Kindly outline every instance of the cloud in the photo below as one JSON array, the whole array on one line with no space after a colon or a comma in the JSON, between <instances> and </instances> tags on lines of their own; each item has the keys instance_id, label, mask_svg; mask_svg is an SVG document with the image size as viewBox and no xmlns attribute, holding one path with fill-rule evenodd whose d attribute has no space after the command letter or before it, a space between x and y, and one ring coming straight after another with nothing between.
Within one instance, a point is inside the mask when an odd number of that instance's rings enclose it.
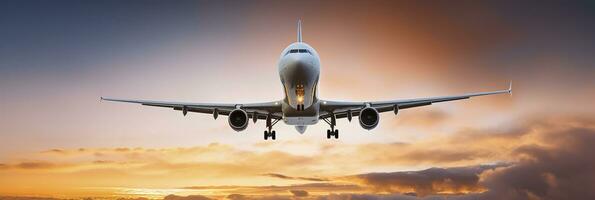
<instances>
[{"instance_id":1,"label":"cloud","mask_svg":"<svg viewBox=\"0 0 595 200\"><path fill-rule=\"evenodd\" d=\"M287 194L287 192L296 191L308 191L308 194L315 193L328 193L329 191L346 193L349 192L360 192L365 190L362 187L354 184L338 183L308 183L306 184L280 185L278 186L274 185L266 186L197 186L185 187L182 189L199 190L197 191L208 190L225 190L229 194L254 195L271 194L282 195Z\"/></svg>"},{"instance_id":2,"label":"cloud","mask_svg":"<svg viewBox=\"0 0 595 200\"><path fill-rule=\"evenodd\" d=\"M48 150L41 153L48 153L63 154L67 154L68 152L62 149L52 149Z\"/></svg>"},{"instance_id":3,"label":"cloud","mask_svg":"<svg viewBox=\"0 0 595 200\"><path fill-rule=\"evenodd\" d=\"M59 181L75 177L89 185L102 181L108 184L124 177L129 180L128 184L144 188L146 183L160 185L162 180L166 185L172 181L192 183L199 177L204 185L182 188L198 192L208 191L224 196L235 193L251 199L260 196L292 197L290 191L308 191L308 198L320 197L343 198L342 194L333 196L327 193L344 194L372 195L379 199L398 198L410 198L415 195L422 199L446 195L458 198L479 197L487 199L497 199L505 194L508 199L525 199L529 198L558 199L563 196L580 197L594 197L588 188L595 188L595 175L586 166L594 166L595 162L588 153L595 144L595 119L587 116L549 116L516 121L514 126L485 129L464 129L449 135L443 135L407 143L323 144L316 146L319 151L312 154L298 154L266 148L260 151L244 150L231 145L213 144L198 147L153 149L149 148L86 148L82 151L77 149L44 152L40 158L30 157L28 161L0 163L1 179L6 182L19 179L14 177L33 177L37 170L43 170L51 184L60 185ZM262 185L217 186L229 180L257 182ZM395 171L401 166L435 166L419 171ZM26 184L16 182L4 187L6 191ZM401 194L396 196L379 195L379 193L390 193ZM270 173L282 169L282 173ZM36 182L26 182L28 186ZM103 154L99 159L97 153Z\"/></svg>"},{"instance_id":4,"label":"cloud","mask_svg":"<svg viewBox=\"0 0 595 200\"><path fill-rule=\"evenodd\" d=\"M15 167L23 169L43 169L54 168L55 166L54 164L46 162L22 162L14 166Z\"/></svg>"},{"instance_id":5,"label":"cloud","mask_svg":"<svg viewBox=\"0 0 595 200\"><path fill-rule=\"evenodd\" d=\"M271 195L257 195L249 196L238 194L230 194L232 195L228 195L225 199L232 200L291 200L293 199L287 196Z\"/></svg>"},{"instance_id":6,"label":"cloud","mask_svg":"<svg viewBox=\"0 0 595 200\"><path fill-rule=\"evenodd\" d=\"M595 144L595 130L582 128L572 128L567 130L561 131L549 132L541 135L540 139L544 141L543 145L524 145L515 150L515 155L522 159L515 165L510 167L497 170L491 173L485 174L485 180L482 184L486 186L489 190L484 194L485 199L542 199L547 200L552 199L595 199L595 173L590 166L595 166L595 157L590 154Z\"/></svg>"},{"instance_id":7,"label":"cloud","mask_svg":"<svg viewBox=\"0 0 595 200\"><path fill-rule=\"evenodd\" d=\"M305 197L309 195L309 193L307 191L303 190L290 190L290 194L291 193L296 197Z\"/></svg>"},{"instance_id":8,"label":"cloud","mask_svg":"<svg viewBox=\"0 0 595 200\"><path fill-rule=\"evenodd\" d=\"M419 171L362 174L354 176L355 180L372 187L379 191L403 193L410 190L422 196L430 194L439 194L443 192L456 193L463 193L472 192L474 197L483 199L595 199L595 172L587 166L595 166L595 158L591 154L592 148L595 144L595 128L589 123L594 120L582 117L551 117L526 120L523 125L506 132L467 132L453 137L451 141L473 141L484 145L497 140L513 142L521 137L523 142L516 145L511 151L509 156L513 163L509 164L448 168L435 168ZM458 198L468 197L464 195Z\"/></svg>"},{"instance_id":9,"label":"cloud","mask_svg":"<svg viewBox=\"0 0 595 200\"><path fill-rule=\"evenodd\" d=\"M376 191L394 193L398 193L413 192L418 195L425 196L431 194L446 193L459 193L480 192L484 190L479 184L480 174L488 170L492 170L501 167L506 166L506 164L495 164L493 165L486 165L465 167L443 168L434 168L418 171L409 171L385 173L370 173L357 175L351 178L365 185L373 187Z\"/></svg>"},{"instance_id":10,"label":"cloud","mask_svg":"<svg viewBox=\"0 0 595 200\"><path fill-rule=\"evenodd\" d=\"M58 165L50 162L40 161L28 161L24 162L20 162L11 164L4 164L0 163L0 170L18 169L27 170L38 170L55 169L63 167L65 167L65 165Z\"/></svg>"},{"instance_id":11,"label":"cloud","mask_svg":"<svg viewBox=\"0 0 595 200\"><path fill-rule=\"evenodd\" d=\"M119 198L116 200L150 200L150 199L143 197L139 197L135 198ZM86 198L85 200L87 200Z\"/></svg>"},{"instance_id":12,"label":"cloud","mask_svg":"<svg viewBox=\"0 0 595 200\"><path fill-rule=\"evenodd\" d=\"M168 195L163 198L163 200L212 200L212 199L205 196L199 195L180 196L175 195Z\"/></svg>"},{"instance_id":13,"label":"cloud","mask_svg":"<svg viewBox=\"0 0 595 200\"><path fill-rule=\"evenodd\" d=\"M329 181L329 179L322 178L308 177L297 177L287 176L282 174L274 173L268 173L262 175L276 178L292 180L297 180L314 181L322 182L325 181Z\"/></svg>"},{"instance_id":14,"label":"cloud","mask_svg":"<svg viewBox=\"0 0 595 200\"><path fill-rule=\"evenodd\" d=\"M35 197L17 196L0 196L0 199L3 200L62 200L57 198L41 197Z\"/></svg>"},{"instance_id":15,"label":"cloud","mask_svg":"<svg viewBox=\"0 0 595 200\"><path fill-rule=\"evenodd\" d=\"M244 200L248 198L244 195L238 194L231 194L229 195L225 198L232 200Z\"/></svg>"},{"instance_id":16,"label":"cloud","mask_svg":"<svg viewBox=\"0 0 595 200\"><path fill-rule=\"evenodd\" d=\"M367 194L330 194L326 196L324 196L319 198L319 200L411 200L418 199L415 197L397 194L389 195Z\"/></svg>"}]
</instances>

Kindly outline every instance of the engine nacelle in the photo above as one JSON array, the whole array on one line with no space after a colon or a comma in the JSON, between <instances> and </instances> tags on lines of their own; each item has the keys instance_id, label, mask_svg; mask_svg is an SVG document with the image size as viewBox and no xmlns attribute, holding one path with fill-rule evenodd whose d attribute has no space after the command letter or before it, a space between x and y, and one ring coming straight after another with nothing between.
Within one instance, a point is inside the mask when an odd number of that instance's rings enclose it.
<instances>
[{"instance_id":1,"label":"engine nacelle","mask_svg":"<svg viewBox=\"0 0 595 200\"><path fill-rule=\"evenodd\" d=\"M241 131L246 129L248 125L249 119L248 114L243 110L239 109L235 109L229 113L228 120L230 126L233 130L237 131Z\"/></svg>"},{"instance_id":2,"label":"engine nacelle","mask_svg":"<svg viewBox=\"0 0 595 200\"><path fill-rule=\"evenodd\" d=\"M379 112L374 108L370 107L366 107L360 111L359 118L359 122L363 129L370 130L374 128L378 125L379 121Z\"/></svg>"}]
</instances>

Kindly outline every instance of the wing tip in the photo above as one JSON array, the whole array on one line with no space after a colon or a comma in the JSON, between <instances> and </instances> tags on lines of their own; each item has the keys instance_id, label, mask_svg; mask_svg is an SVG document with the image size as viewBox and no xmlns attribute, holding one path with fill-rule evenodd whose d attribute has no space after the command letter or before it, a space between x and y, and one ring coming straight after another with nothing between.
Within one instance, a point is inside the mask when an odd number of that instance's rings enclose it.
<instances>
[{"instance_id":1,"label":"wing tip","mask_svg":"<svg viewBox=\"0 0 595 200\"><path fill-rule=\"evenodd\" d=\"M509 84L508 92L511 96L512 94L512 79Z\"/></svg>"}]
</instances>

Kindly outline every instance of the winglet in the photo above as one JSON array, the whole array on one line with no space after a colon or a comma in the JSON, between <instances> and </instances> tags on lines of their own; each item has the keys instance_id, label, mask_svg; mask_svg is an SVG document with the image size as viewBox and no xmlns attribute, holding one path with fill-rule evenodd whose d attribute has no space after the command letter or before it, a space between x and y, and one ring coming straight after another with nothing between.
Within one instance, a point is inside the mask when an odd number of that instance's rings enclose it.
<instances>
[{"instance_id":1,"label":"winglet","mask_svg":"<svg viewBox=\"0 0 595 200\"><path fill-rule=\"evenodd\" d=\"M299 19L298 22L297 29L298 27L297 34L297 42L302 42L302 32L301 23L301 19Z\"/></svg>"},{"instance_id":2,"label":"winglet","mask_svg":"<svg viewBox=\"0 0 595 200\"><path fill-rule=\"evenodd\" d=\"M105 99L102 97L100 97L100 101L103 101Z\"/></svg>"},{"instance_id":3,"label":"winglet","mask_svg":"<svg viewBox=\"0 0 595 200\"><path fill-rule=\"evenodd\" d=\"M512 81L510 81L508 91L509 94L512 95Z\"/></svg>"}]
</instances>

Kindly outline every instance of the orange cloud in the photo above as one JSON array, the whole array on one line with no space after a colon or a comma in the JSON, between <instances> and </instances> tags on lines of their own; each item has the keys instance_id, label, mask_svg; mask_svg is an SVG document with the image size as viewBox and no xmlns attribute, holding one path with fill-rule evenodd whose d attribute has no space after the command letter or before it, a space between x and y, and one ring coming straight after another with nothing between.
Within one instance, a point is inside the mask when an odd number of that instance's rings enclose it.
<instances>
[{"instance_id":1,"label":"orange cloud","mask_svg":"<svg viewBox=\"0 0 595 200\"><path fill-rule=\"evenodd\" d=\"M487 194L498 189L493 187L504 181L507 173L523 167L535 167L536 174L532 178L537 178L550 188L563 187L565 182L578 182L574 178L567 179L569 171L590 174L577 168L566 170L539 170L552 166L562 169L569 167L561 163L589 167L590 159L581 157L588 151L588 146L595 143L591 137L595 128L590 117L557 116L548 118L543 117L520 121L513 128L465 129L451 134L438 136L408 143L330 144L318 144L314 154L301 154L280 150L269 145L250 147L256 150L241 149L231 145L217 144L185 148L103 148L65 149L44 151L23 161L10 161L0 165L0 192L18 195L35 193L41 195L58 192L74 195L104 194L117 195L126 193L118 189L103 190L99 188L149 188L178 188L182 194L227 195L231 194L254 195L272 194L279 195L290 195L291 190L308 192L308 197L324 195L331 191L347 193L408 193L424 196L451 194ZM289 143L296 148L304 145L313 146L306 141ZM397 170L404 166L421 168L426 170ZM514 163L510 166L488 164L497 162ZM536 190L533 195L550 195ZM142 196L146 193L138 192L134 196ZM87 191L80 188L95 188Z\"/></svg>"}]
</instances>

